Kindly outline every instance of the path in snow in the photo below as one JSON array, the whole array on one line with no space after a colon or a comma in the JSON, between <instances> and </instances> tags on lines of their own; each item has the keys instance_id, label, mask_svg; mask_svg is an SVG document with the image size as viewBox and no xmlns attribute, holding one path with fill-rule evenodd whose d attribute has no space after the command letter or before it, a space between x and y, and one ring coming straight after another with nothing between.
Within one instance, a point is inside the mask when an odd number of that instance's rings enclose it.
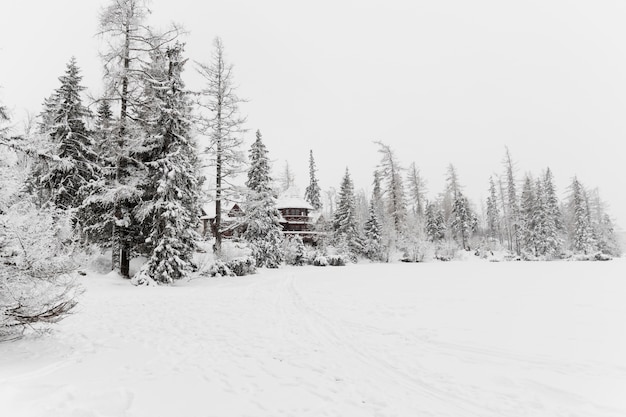
<instances>
[{"instance_id":1,"label":"path in snow","mask_svg":"<svg viewBox=\"0 0 626 417\"><path fill-rule=\"evenodd\" d=\"M626 353L624 260L605 263L512 263L460 262L407 265L356 265L340 268L283 268L241 278L199 279L172 287L136 288L111 276L91 275L83 279L87 290L76 314L60 324L51 335L0 345L0 415L13 417L164 416L508 416L618 417L626 415Z\"/></svg>"}]
</instances>

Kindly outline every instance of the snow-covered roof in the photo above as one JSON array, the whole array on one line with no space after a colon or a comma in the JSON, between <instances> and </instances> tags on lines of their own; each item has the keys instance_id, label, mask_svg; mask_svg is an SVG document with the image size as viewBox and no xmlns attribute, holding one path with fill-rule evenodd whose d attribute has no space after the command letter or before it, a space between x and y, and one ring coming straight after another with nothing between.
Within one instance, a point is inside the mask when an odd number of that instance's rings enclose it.
<instances>
[{"instance_id":1,"label":"snow-covered roof","mask_svg":"<svg viewBox=\"0 0 626 417\"><path fill-rule=\"evenodd\" d=\"M214 201L201 206L205 214L200 217L202 219L212 219L216 217L215 203ZM241 208L241 204L233 202L227 201L222 201L222 216L227 215L228 212L233 209L236 204Z\"/></svg>"},{"instance_id":2,"label":"snow-covered roof","mask_svg":"<svg viewBox=\"0 0 626 417\"><path fill-rule=\"evenodd\" d=\"M313 210L313 207L307 201L302 198L293 196L282 196L277 199L276 204L276 209L299 208Z\"/></svg>"}]
</instances>

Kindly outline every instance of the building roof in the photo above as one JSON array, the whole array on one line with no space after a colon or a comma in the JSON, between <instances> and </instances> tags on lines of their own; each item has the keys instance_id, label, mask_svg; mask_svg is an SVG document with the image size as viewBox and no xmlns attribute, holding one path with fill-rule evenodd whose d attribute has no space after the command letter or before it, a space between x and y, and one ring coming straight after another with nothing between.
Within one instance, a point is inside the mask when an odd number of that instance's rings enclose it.
<instances>
[{"instance_id":1,"label":"building roof","mask_svg":"<svg viewBox=\"0 0 626 417\"><path fill-rule=\"evenodd\" d=\"M215 202L213 201L202 206L203 214L200 218L203 219L214 219L216 216L215 206ZM237 205L242 211L241 204L223 200L222 203L222 216L227 215Z\"/></svg>"},{"instance_id":2,"label":"building roof","mask_svg":"<svg viewBox=\"0 0 626 417\"><path fill-rule=\"evenodd\" d=\"M304 209L313 210L314 208L307 201L302 198L293 196L282 196L277 199L276 204L276 209L285 209L292 208L299 209L297 208Z\"/></svg>"}]
</instances>

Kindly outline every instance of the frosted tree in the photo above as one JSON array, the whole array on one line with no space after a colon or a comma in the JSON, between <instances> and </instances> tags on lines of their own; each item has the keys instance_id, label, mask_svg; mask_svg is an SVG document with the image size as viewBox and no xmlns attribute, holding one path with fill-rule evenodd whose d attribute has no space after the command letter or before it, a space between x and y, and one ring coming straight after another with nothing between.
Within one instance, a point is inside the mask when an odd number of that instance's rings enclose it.
<instances>
[{"instance_id":1,"label":"frosted tree","mask_svg":"<svg viewBox=\"0 0 626 417\"><path fill-rule=\"evenodd\" d=\"M369 212L369 217L364 226L364 236L362 250L363 255L368 259L375 261L380 261L384 260L384 255L385 251L382 243L381 228L377 217L375 204L373 198L370 203Z\"/></svg>"},{"instance_id":2,"label":"frosted tree","mask_svg":"<svg viewBox=\"0 0 626 417\"><path fill-rule=\"evenodd\" d=\"M467 198L460 192L458 192L454 201L452 212L451 230L457 238L463 249L469 249L469 240L473 231L476 229L477 220L470 208Z\"/></svg>"},{"instance_id":3,"label":"frosted tree","mask_svg":"<svg viewBox=\"0 0 626 417\"><path fill-rule=\"evenodd\" d=\"M606 211L606 203L601 199L599 189L596 188L588 192L588 204L590 212L590 218L598 250L608 255L617 256L621 256L621 250L612 220Z\"/></svg>"},{"instance_id":4,"label":"frosted tree","mask_svg":"<svg viewBox=\"0 0 626 417\"><path fill-rule=\"evenodd\" d=\"M356 260L356 254L361 251L361 245L356 216L355 207L355 200L353 184L347 167L341 184L337 206L332 220L333 232L333 238L335 245L343 249L352 260Z\"/></svg>"},{"instance_id":5,"label":"frosted tree","mask_svg":"<svg viewBox=\"0 0 626 417\"><path fill-rule=\"evenodd\" d=\"M71 275L76 267L71 258L73 247L67 243L71 234L71 220L68 213L51 206L40 208L19 194L26 177L24 167L18 161L40 156L35 150L25 149L18 139L8 137L9 132L4 123L8 121L8 115L4 107L0 105L0 172L0 265L0 342L21 337L26 329L57 322L68 316L77 304L80 289ZM16 152L24 153L24 158L16 158Z\"/></svg>"},{"instance_id":6,"label":"frosted tree","mask_svg":"<svg viewBox=\"0 0 626 417\"><path fill-rule=\"evenodd\" d=\"M494 240L501 240L500 227L500 211L498 207L498 201L497 194L493 177L490 177L489 182L489 194L487 198L486 208L487 226L487 234L490 239Z\"/></svg>"},{"instance_id":7,"label":"frosted tree","mask_svg":"<svg viewBox=\"0 0 626 417\"><path fill-rule=\"evenodd\" d=\"M573 250L577 252L587 254L593 251L596 243L593 237L593 231L587 201L586 191L576 177L574 177L568 191L570 191L567 206L569 211L570 223L570 243Z\"/></svg>"},{"instance_id":8,"label":"frosted tree","mask_svg":"<svg viewBox=\"0 0 626 417\"><path fill-rule=\"evenodd\" d=\"M399 163L393 150L391 147L381 142L375 142L379 147L379 153L382 155L379 167L379 172L382 180L386 182L386 188L382 191L386 199L386 214L391 218L395 235L399 238L405 232L407 212L406 207L406 201L402 175L403 170Z\"/></svg>"},{"instance_id":9,"label":"frosted tree","mask_svg":"<svg viewBox=\"0 0 626 417\"><path fill-rule=\"evenodd\" d=\"M191 135L190 104L181 76L186 60L182 58L182 45L176 44L161 51L153 51L152 66L146 70L146 88L145 97L150 101L153 108L149 120L145 120L148 134L143 142L142 151L137 153L148 170L148 174L139 186L142 191L142 200L135 210L134 216L147 228L148 237L146 241L151 249L151 255L142 272L159 283L168 284L188 276L192 268L192 257L195 247L199 200L199 180L196 145Z\"/></svg>"},{"instance_id":10,"label":"frosted tree","mask_svg":"<svg viewBox=\"0 0 626 417\"><path fill-rule=\"evenodd\" d=\"M509 250L514 251L519 254L520 252L520 211L518 198L514 170L515 172L514 164L507 146L504 160L506 183L506 193L503 194L505 218L505 224L507 235L507 239Z\"/></svg>"},{"instance_id":11,"label":"frosted tree","mask_svg":"<svg viewBox=\"0 0 626 417\"><path fill-rule=\"evenodd\" d=\"M290 166L288 161L285 161L284 168L279 178L281 192L287 191L292 188L295 184L295 176Z\"/></svg>"},{"instance_id":12,"label":"frosted tree","mask_svg":"<svg viewBox=\"0 0 626 417\"><path fill-rule=\"evenodd\" d=\"M558 252L562 245L562 240L561 235L563 231L564 227L563 217L553 181L553 175L549 167L547 168L543 177L543 188L544 200L542 205L545 215L545 223L543 226L543 243L542 241L544 255L554 255Z\"/></svg>"},{"instance_id":13,"label":"frosted tree","mask_svg":"<svg viewBox=\"0 0 626 417\"><path fill-rule=\"evenodd\" d=\"M537 218L538 210L533 181L528 174L525 178L522 190L520 204L520 217L519 224L520 242L522 251L532 255L536 255L537 223L539 219Z\"/></svg>"},{"instance_id":14,"label":"frosted tree","mask_svg":"<svg viewBox=\"0 0 626 417\"><path fill-rule=\"evenodd\" d=\"M425 202L426 184L414 162L409 167L407 179L409 194L409 199L411 203L413 215L420 219L423 217L425 208Z\"/></svg>"},{"instance_id":15,"label":"frosted tree","mask_svg":"<svg viewBox=\"0 0 626 417\"><path fill-rule=\"evenodd\" d=\"M447 226L450 226L453 219L453 207L458 195L462 192L462 187L455 167L453 164L449 164L446 170L445 183L445 188L440 201L445 221Z\"/></svg>"},{"instance_id":16,"label":"frosted tree","mask_svg":"<svg viewBox=\"0 0 626 417\"><path fill-rule=\"evenodd\" d=\"M245 119L239 115L239 106L244 100L237 96L233 75L233 66L226 61L223 43L219 37L214 40L214 48L210 63L206 64L198 63L197 70L206 83L201 93L200 107L203 112L201 122L203 132L208 138L208 146L204 149L210 160L210 164L215 167L215 188L213 197L215 204L215 220L212 225L215 238L215 250L217 255L221 256L222 234L222 201L229 198L234 188L232 181L242 170L245 156L241 149L243 142L242 135L245 131L244 127Z\"/></svg>"},{"instance_id":17,"label":"frosted tree","mask_svg":"<svg viewBox=\"0 0 626 417\"><path fill-rule=\"evenodd\" d=\"M251 146L249 154L250 166L246 185L249 189L246 205L246 229L242 237L250 244L257 267L279 268L284 256L282 248L282 227L279 220L280 214L277 209L271 186L270 167L266 148L263 142L261 133L257 129L255 142Z\"/></svg>"},{"instance_id":18,"label":"frosted tree","mask_svg":"<svg viewBox=\"0 0 626 417\"><path fill-rule=\"evenodd\" d=\"M425 223L426 234L428 238L431 242L438 242L444 239L446 229L444 217L442 210L435 204L431 202L427 202L425 211L426 225Z\"/></svg>"},{"instance_id":19,"label":"frosted tree","mask_svg":"<svg viewBox=\"0 0 626 417\"><path fill-rule=\"evenodd\" d=\"M94 231L111 230L112 268L119 269L121 275L128 278L131 252L142 241L138 238L137 222L131 214L141 199L141 191L137 189L135 179L144 173L133 156L135 146L140 145L141 129L136 123L146 104L142 97L144 92L143 86L144 68L149 65L151 51L155 51L178 36L179 29L174 27L162 33L156 33L146 24L150 11L145 0L110 0L109 4L102 9L99 18L100 25L98 34L106 41L107 48L100 53L104 63L107 97L118 103L119 115L116 120L116 140L109 143L114 162L114 169L101 186L99 196L92 196L87 203L93 208L97 206L102 213L97 221L89 227Z\"/></svg>"},{"instance_id":20,"label":"frosted tree","mask_svg":"<svg viewBox=\"0 0 626 417\"><path fill-rule=\"evenodd\" d=\"M68 64L64 75L59 78L61 86L53 93L54 107L47 109L50 124L47 128L51 148L48 152L56 157L53 159L39 160L34 168L32 181L38 195L38 200L44 204L48 203L65 210L77 208L85 197L90 193L89 189L91 182L99 176L100 168L96 162L97 156L94 150L94 141L85 124L91 114L82 103L81 92L86 88L81 85L82 78L79 73L79 69L73 57Z\"/></svg>"},{"instance_id":21,"label":"frosted tree","mask_svg":"<svg viewBox=\"0 0 626 417\"><path fill-rule=\"evenodd\" d=\"M309 165L309 171L310 181L308 186L305 191L305 200L311 204L316 211L322 208L321 196L321 192L316 175L316 168L312 150L310 150Z\"/></svg>"}]
</instances>

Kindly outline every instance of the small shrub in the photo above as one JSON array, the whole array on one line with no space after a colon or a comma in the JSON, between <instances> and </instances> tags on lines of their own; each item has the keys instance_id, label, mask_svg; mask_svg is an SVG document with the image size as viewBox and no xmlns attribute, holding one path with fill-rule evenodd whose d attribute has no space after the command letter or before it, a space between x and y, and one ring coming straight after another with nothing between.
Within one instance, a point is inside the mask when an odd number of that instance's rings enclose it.
<instances>
[{"instance_id":1,"label":"small shrub","mask_svg":"<svg viewBox=\"0 0 626 417\"><path fill-rule=\"evenodd\" d=\"M346 264L346 257L342 255L330 255L332 256L328 256L327 261L329 265L334 266L345 266Z\"/></svg>"},{"instance_id":2,"label":"small shrub","mask_svg":"<svg viewBox=\"0 0 626 417\"><path fill-rule=\"evenodd\" d=\"M226 265L229 270L236 276L243 276L253 274L256 272L256 263L255 259L251 256L245 256L232 259Z\"/></svg>"},{"instance_id":3,"label":"small shrub","mask_svg":"<svg viewBox=\"0 0 626 417\"><path fill-rule=\"evenodd\" d=\"M313 261L313 265L316 266L326 266L329 264L328 261L327 257L320 255L316 257L315 257Z\"/></svg>"}]
</instances>

